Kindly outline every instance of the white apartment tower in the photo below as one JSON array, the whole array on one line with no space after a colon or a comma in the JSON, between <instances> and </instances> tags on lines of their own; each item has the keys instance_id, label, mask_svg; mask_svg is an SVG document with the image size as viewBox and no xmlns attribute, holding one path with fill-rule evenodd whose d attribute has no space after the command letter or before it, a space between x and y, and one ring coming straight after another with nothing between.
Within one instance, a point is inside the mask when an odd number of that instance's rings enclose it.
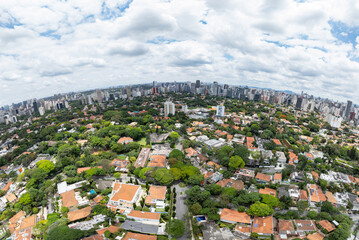
<instances>
[{"instance_id":1,"label":"white apartment tower","mask_svg":"<svg viewBox=\"0 0 359 240\"><path fill-rule=\"evenodd\" d=\"M170 114L174 115L175 113L175 104L169 101L168 101L164 103L164 113L166 117Z\"/></svg>"}]
</instances>

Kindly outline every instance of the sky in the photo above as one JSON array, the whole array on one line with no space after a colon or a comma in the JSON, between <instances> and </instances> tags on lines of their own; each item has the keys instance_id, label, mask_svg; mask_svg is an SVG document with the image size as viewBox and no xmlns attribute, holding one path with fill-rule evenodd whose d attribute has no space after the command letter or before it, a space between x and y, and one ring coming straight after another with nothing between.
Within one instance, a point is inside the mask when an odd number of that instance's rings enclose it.
<instances>
[{"instance_id":1,"label":"sky","mask_svg":"<svg viewBox=\"0 0 359 240\"><path fill-rule=\"evenodd\" d=\"M217 81L223 83L253 86L298 92L303 91L316 96L342 101L351 100L359 102L359 8L359 1L353 0L175 0L41 0L32 1L13 0L0 2L0 106L33 98L40 98L59 93L157 81L194 81L198 79L207 82Z\"/></svg>"}]
</instances>

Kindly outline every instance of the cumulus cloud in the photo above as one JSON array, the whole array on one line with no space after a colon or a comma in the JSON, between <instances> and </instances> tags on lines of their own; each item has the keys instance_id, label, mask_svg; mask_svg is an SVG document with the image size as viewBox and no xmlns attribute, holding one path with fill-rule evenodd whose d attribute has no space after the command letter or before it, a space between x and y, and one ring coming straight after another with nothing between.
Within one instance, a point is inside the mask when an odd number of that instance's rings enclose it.
<instances>
[{"instance_id":1,"label":"cumulus cloud","mask_svg":"<svg viewBox=\"0 0 359 240\"><path fill-rule=\"evenodd\" d=\"M281 90L306 91L311 94L344 101L348 99L358 102L359 76L359 2L354 0L321 0L311 1L279 0L275 1L267 0L252 1L238 0L180 0L167 1L159 0L142 0L54 1L50 0L30 1L0 1L0 104L22 101L27 98L50 96L55 93L134 83L156 81L185 81L199 79L209 81L273 88Z\"/></svg>"}]
</instances>

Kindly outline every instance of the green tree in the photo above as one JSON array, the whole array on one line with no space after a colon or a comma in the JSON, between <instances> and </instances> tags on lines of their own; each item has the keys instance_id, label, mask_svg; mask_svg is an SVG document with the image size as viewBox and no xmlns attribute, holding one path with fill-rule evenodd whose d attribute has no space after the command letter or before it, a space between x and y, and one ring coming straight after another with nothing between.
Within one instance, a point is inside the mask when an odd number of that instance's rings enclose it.
<instances>
[{"instance_id":1,"label":"green tree","mask_svg":"<svg viewBox=\"0 0 359 240\"><path fill-rule=\"evenodd\" d=\"M275 197L271 195L266 194L262 194L261 196L262 198L262 202L266 204L271 207L277 207L279 203L279 200Z\"/></svg>"},{"instance_id":2,"label":"green tree","mask_svg":"<svg viewBox=\"0 0 359 240\"><path fill-rule=\"evenodd\" d=\"M166 224L166 230L168 234L175 238L179 237L183 235L185 231L185 223L183 221L176 219L173 220Z\"/></svg>"},{"instance_id":3,"label":"green tree","mask_svg":"<svg viewBox=\"0 0 359 240\"><path fill-rule=\"evenodd\" d=\"M184 153L177 149L175 149L171 151L169 155L169 158L174 158L178 160L183 160L185 157Z\"/></svg>"},{"instance_id":4,"label":"green tree","mask_svg":"<svg viewBox=\"0 0 359 240\"><path fill-rule=\"evenodd\" d=\"M192 213L196 215L199 214L200 214L201 210L202 210L202 206L198 203L194 203L191 207L190 210L191 208Z\"/></svg>"},{"instance_id":5,"label":"green tree","mask_svg":"<svg viewBox=\"0 0 359 240\"><path fill-rule=\"evenodd\" d=\"M51 230L50 230L47 240L74 240L79 239L83 237L82 231L77 229L72 229L70 228L66 225L61 225L56 227L55 227Z\"/></svg>"},{"instance_id":6,"label":"green tree","mask_svg":"<svg viewBox=\"0 0 359 240\"><path fill-rule=\"evenodd\" d=\"M203 180L204 182L204 176L201 174L195 174L197 175L193 175L188 178L188 183L192 185L200 185Z\"/></svg>"},{"instance_id":7,"label":"green tree","mask_svg":"<svg viewBox=\"0 0 359 240\"><path fill-rule=\"evenodd\" d=\"M229 162L228 166L234 169L237 169L239 166L239 168L243 168L245 165L245 163L241 157L237 156L232 156L229 161Z\"/></svg>"},{"instance_id":8,"label":"green tree","mask_svg":"<svg viewBox=\"0 0 359 240\"><path fill-rule=\"evenodd\" d=\"M170 185L174 181L174 177L171 171L165 168L159 168L161 169L157 169L155 173L155 179L160 183L163 185Z\"/></svg>"},{"instance_id":9,"label":"green tree","mask_svg":"<svg viewBox=\"0 0 359 240\"><path fill-rule=\"evenodd\" d=\"M273 214L274 210L268 205L264 203L259 202L255 202L257 203L252 204L248 210L247 211L248 214L251 215L257 216L261 217L266 216Z\"/></svg>"},{"instance_id":10,"label":"green tree","mask_svg":"<svg viewBox=\"0 0 359 240\"><path fill-rule=\"evenodd\" d=\"M116 179L120 179L121 177L121 173L119 172L117 172L113 174L113 177Z\"/></svg>"}]
</instances>

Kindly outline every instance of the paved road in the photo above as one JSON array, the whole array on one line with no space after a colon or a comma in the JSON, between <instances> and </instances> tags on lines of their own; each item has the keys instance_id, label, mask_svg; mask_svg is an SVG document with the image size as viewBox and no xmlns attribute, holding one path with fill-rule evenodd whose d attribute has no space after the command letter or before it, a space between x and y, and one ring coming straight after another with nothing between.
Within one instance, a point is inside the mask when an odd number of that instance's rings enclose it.
<instances>
[{"instance_id":1,"label":"paved road","mask_svg":"<svg viewBox=\"0 0 359 240\"><path fill-rule=\"evenodd\" d=\"M187 206L185 204L185 200L186 198L185 191L190 188L186 187L182 188L177 184L173 186L176 188L177 197L176 198L176 218L181 220L186 221L186 217L185 215L187 210ZM188 240L188 235L189 225L188 227L187 225L185 234L178 238L175 239L179 240ZM182 191L182 195L181 193Z\"/></svg>"}]
</instances>

